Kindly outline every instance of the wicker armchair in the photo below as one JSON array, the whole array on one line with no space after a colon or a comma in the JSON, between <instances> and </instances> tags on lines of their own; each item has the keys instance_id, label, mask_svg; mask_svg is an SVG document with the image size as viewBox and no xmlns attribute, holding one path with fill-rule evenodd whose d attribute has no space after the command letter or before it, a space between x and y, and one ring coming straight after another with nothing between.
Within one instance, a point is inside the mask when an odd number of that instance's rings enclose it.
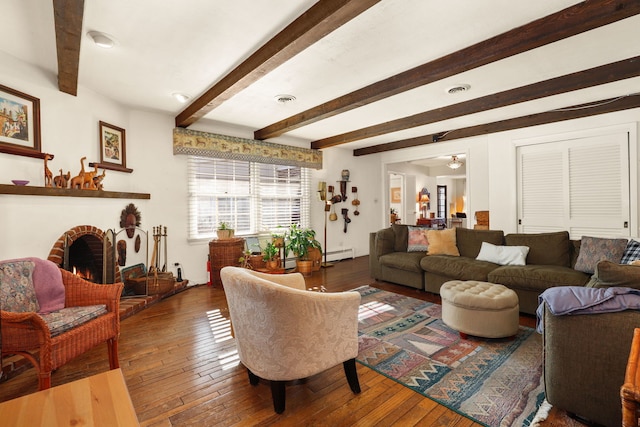
<instances>
[{"instance_id":1,"label":"wicker armchair","mask_svg":"<svg viewBox=\"0 0 640 427\"><path fill-rule=\"evenodd\" d=\"M37 312L14 312L1 310L2 355L21 355L33 364L39 374L39 390L51 388L51 372L81 354L101 343L107 342L110 369L119 368L117 344L120 330L119 305L123 284L103 285L91 283L65 270L60 269L64 288L64 308L87 306L102 304L106 305L106 313L86 322L53 336L50 327Z\"/></svg>"}]
</instances>

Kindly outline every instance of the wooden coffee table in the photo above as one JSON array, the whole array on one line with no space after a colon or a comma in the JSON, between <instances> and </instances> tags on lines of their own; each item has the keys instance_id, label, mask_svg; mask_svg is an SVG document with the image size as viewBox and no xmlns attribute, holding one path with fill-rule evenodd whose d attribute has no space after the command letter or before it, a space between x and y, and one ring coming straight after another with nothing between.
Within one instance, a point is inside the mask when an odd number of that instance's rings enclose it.
<instances>
[{"instance_id":1,"label":"wooden coffee table","mask_svg":"<svg viewBox=\"0 0 640 427\"><path fill-rule=\"evenodd\" d=\"M89 377L0 403L0 424L7 426L90 426L140 426L120 368L115 369Z\"/></svg>"}]
</instances>

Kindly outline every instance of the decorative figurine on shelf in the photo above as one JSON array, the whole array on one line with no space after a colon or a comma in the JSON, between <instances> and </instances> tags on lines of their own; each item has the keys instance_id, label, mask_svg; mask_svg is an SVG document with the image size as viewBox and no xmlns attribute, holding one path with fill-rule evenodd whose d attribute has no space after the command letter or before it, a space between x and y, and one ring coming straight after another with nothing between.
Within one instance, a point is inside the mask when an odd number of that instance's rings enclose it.
<instances>
[{"instance_id":1,"label":"decorative figurine on shelf","mask_svg":"<svg viewBox=\"0 0 640 427\"><path fill-rule=\"evenodd\" d=\"M54 187L59 188L67 188L70 178L70 171L67 172L67 174L63 174L63 170L61 168L60 170L60 175L53 178L53 181Z\"/></svg>"},{"instance_id":2,"label":"decorative figurine on shelf","mask_svg":"<svg viewBox=\"0 0 640 427\"><path fill-rule=\"evenodd\" d=\"M45 187L52 187L53 177L52 172L48 167L47 162L48 164L48 161L53 159L52 155L48 153L44 155L44 173Z\"/></svg>"},{"instance_id":3,"label":"decorative figurine on shelf","mask_svg":"<svg viewBox=\"0 0 640 427\"><path fill-rule=\"evenodd\" d=\"M71 179L70 187L73 189L79 188L80 189L88 189L95 190L96 188L93 179L97 174L98 170L96 165L93 172L86 172L85 169L84 162L87 158L83 156L80 160L81 166L81 170L78 175Z\"/></svg>"},{"instance_id":4,"label":"decorative figurine on shelf","mask_svg":"<svg viewBox=\"0 0 640 427\"><path fill-rule=\"evenodd\" d=\"M94 184L96 190L103 190L103 186L102 182L106 174L106 170L103 170L103 173L100 175L95 176L91 179L93 179L93 186Z\"/></svg>"}]
</instances>

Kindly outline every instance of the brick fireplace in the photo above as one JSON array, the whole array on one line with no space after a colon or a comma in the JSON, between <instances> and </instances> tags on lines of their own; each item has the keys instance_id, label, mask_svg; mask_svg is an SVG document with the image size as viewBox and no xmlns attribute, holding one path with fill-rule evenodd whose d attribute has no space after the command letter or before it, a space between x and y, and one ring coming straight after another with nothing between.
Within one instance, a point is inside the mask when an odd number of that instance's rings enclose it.
<instances>
[{"instance_id":1,"label":"brick fireplace","mask_svg":"<svg viewBox=\"0 0 640 427\"><path fill-rule=\"evenodd\" d=\"M119 278L120 274L118 265L115 261L115 256L112 242L104 231L94 226L88 225L79 225L64 232L55 242L47 258L61 267L73 272L94 283L114 283L114 278ZM105 249L108 254L104 256Z\"/></svg>"}]
</instances>

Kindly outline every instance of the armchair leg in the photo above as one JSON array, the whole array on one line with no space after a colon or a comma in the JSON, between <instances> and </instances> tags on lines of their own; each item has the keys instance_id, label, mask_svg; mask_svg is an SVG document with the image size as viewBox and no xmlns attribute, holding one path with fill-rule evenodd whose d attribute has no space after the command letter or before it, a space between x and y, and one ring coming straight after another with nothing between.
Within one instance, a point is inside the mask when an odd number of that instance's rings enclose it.
<instances>
[{"instance_id":1,"label":"armchair leg","mask_svg":"<svg viewBox=\"0 0 640 427\"><path fill-rule=\"evenodd\" d=\"M41 372L39 375L39 390L45 390L51 388L51 372L43 373Z\"/></svg>"},{"instance_id":2,"label":"armchair leg","mask_svg":"<svg viewBox=\"0 0 640 427\"><path fill-rule=\"evenodd\" d=\"M279 414L283 413L285 409L285 381L271 381L271 388L272 396L274 407L275 412Z\"/></svg>"},{"instance_id":3,"label":"armchair leg","mask_svg":"<svg viewBox=\"0 0 640 427\"><path fill-rule=\"evenodd\" d=\"M247 370L249 378L250 384L254 386L258 385L259 381L259 377L254 374L248 369Z\"/></svg>"},{"instance_id":4,"label":"armchair leg","mask_svg":"<svg viewBox=\"0 0 640 427\"><path fill-rule=\"evenodd\" d=\"M119 368L118 349L118 343L117 339L107 339L108 355L109 359L110 369L115 369Z\"/></svg>"},{"instance_id":5,"label":"armchair leg","mask_svg":"<svg viewBox=\"0 0 640 427\"><path fill-rule=\"evenodd\" d=\"M343 362L344 369L348 382L353 393L357 394L361 392L359 381L357 373L356 364L355 358Z\"/></svg>"}]
</instances>

